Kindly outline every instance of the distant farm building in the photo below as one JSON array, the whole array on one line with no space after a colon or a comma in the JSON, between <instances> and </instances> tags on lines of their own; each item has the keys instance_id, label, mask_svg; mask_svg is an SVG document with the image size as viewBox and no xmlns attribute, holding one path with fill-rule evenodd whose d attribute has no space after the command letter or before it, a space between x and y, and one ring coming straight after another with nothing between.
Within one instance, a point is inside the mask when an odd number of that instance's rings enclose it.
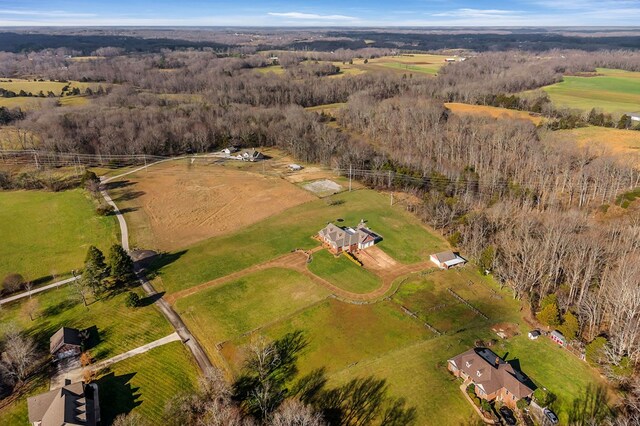
<instances>
[{"instance_id":1,"label":"distant farm building","mask_svg":"<svg viewBox=\"0 0 640 426\"><path fill-rule=\"evenodd\" d=\"M59 426L64 425L87 426L94 426L100 424L100 414L98 388L96 383L86 384L82 382L68 383L63 387L27 399L29 423L35 426Z\"/></svg>"},{"instance_id":2,"label":"distant farm building","mask_svg":"<svg viewBox=\"0 0 640 426\"><path fill-rule=\"evenodd\" d=\"M558 331L554 329L549 335L550 339L561 346L565 347L566 343L566 339L564 335Z\"/></svg>"},{"instance_id":3,"label":"distant farm building","mask_svg":"<svg viewBox=\"0 0 640 426\"><path fill-rule=\"evenodd\" d=\"M223 153L227 155L229 155L238 151L239 150L235 147L231 146L223 149L222 152Z\"/></svg>"},{"instance_id":4,"label":"distant farm building","mask_svg":"<svg viewBox=\"0 0 640 426\"><path fill-rule=\"evenodd\" d=\"M241 152L235 158L239 160L246 161L251 161L251 162L260 160L264 159L264 155L260 152L255 149L252 149Z\"/></svg>"},{"instance_id":5,"label":"distant farm building","mask_svg":"<svg viewBox=\"0 0 640 426\"><path fill-rule=\"evenodd\" d=\"M527 377L488 348L474 348L448 360L448 368L455 376L463 379L465 384L474 384L477 397L490 401L499 401L515 410L518 400L531 397L534 390L526 383L530 383Z\"/></svg>"},{"instance_id":6,"label":"distant farm building","mask_svg":"<svg viewBox=\"0 0 640 426\"><path fill-rule=\"evenodd\" d=\"M440 268L443 269L448 269L457 265L465 264L466 260L457 254L451 251L446 251L430 255L430 260Z\"/></svg>"},{"instance_id":7,"label":"distant farm building","mask_svg":"<svg viewBox=\"0 0 640 426\"><path fill-rule=\"evenodd\" d=\"M82 339L79 330L73 328L63 327L50 337L50 353L55 361L80 355L82 351Z\"/></svg>"},{"instance_id":8,"label":"distant farm building","mask_svg":"<svg viewBox=\"0 0 640 426\"><path fill-rule=\"evenodd\" d=\"M627 116L629 116L630 120L633 121L640 122L640 113L628 113Z\"/></svg>"},{"instance_id":9,"label":"distant farm building","mask_svg":"<svg viewBox=\"0 0 640 426\"><path fill-rule=\"evenodd\" d=\"M533 330L528 333L528 337L530 340L534 340L538 339L538 338L541 334L541 332L540 331L536 329L537 330Z\"/></svg>"},{"instance_id":10,"label":"distant farm building","mask_svg":"<svg viewBox=\"0 0 640 426\"><path fill-rule=\"evenodd\" d=\"M358 250L362 250L372 246L382 239L380 236L369 229L362 220L356 228L348 227L340 227L330 223L318 233L319 238L330 247L330 250L335 253L348 252L352 253Z\"/></svg>"},{"instance_id":11,"label":"distant farm building","mask_svg":"<svg viewBox=\"0 0 640 426\"><path fill-rule=\"evenodd\" d=\"M293 171L297 171L302 170L303 167L301 165L295 164L289 164L288 166L289 170Z\"/></svg>"}]
</instances>

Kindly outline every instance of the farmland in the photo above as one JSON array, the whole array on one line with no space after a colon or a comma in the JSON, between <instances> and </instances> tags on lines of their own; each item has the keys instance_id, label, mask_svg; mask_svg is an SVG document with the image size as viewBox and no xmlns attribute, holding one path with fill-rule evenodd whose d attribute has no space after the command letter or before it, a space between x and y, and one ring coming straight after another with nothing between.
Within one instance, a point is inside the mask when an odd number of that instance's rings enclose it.
<instances>
[{"instance_id":1,"label":"farmland","mask_svg":"<svg viewBox=\"0 0 640 426\"><path fill-rule=\"evenodd\" d=\"M544 87L543 90L547 92L554 104L565 107L587 110L598 108L611 113L640 112L640 72L635 72L598 68L594 76L564 76L563 81L553 85Z\"/></svg>"},{"instance_id":2,"label":"farmland","mask_svg":"<svg viewBox=\"0 0 640 426\"><path fill-rule=\"evenodd\" d=\"M484 115L501 119L515 119L531 121L533 124L538 125L543 122L543 117L537 115L533 115L528 112L490 106L480 105L473 105L461 103L445 103L445 106L455 114L464 115L464 114L479 115Z\"/></svg>"},{"instance_id":3,"label":"farmland","mask_svg":"<svg viewBox=\"0 0 640 426\"><path fill-rule=\"evenodd\" d=\"M627 130L590 126L585 127L554 132L554 136L576 142L580 146L592 148L594 150L602 150L606 153L617 154L632 154L636 156L640 154L640 132L631 130Z\"/></svg>"},{"instance_id":4,"label":"farmland","mask_svg":"<svg viewBox=\"0 0 640 426\"><path fill-rule=\"evenodd\" d=\"M0 277L12 273L19 273L29 280L47 280L50 276L69 275L71 270L82 267L87 248L91 245L95 245L104 250L116 241L115 220L111 217L100 217L95 214L93 202L80 190L71 190L62 192L22 191L0 192L0 231L5 241L0 250Z\"/></svg>"}]
</instances>

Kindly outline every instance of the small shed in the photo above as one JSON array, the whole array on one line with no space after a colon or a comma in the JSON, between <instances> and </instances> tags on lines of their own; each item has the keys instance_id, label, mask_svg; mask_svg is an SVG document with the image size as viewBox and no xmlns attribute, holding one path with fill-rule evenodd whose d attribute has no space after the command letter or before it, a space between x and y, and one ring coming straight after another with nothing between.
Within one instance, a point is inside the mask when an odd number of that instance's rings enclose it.
<instances>
[{"instance_id":1,"label":"small shed","mask_svg":"<svg viewBox=\"0 0 640 426\"><path fill-rule=\"evenodd\" d=\"M531 330L528 334L528 338L531 340L536 340L541 334L541 332L539 330L535 329L533 330Z\"/></svg>"},{"instance_id":2,"label":"small shed","mask_svg":"<svg viewBox=\"0 0 640 426\"><path fill-rule=\"evenodd\" d=\"M443 269L448 269L452 267L466 263L466 260L457 254L451 251L446 251L430 255L430 260L440 268Z\"/></svg>"},{"instance_id":3,"label":"small shed","mask_svg":"<svg viewBox=\"0 0 640 426\"><path fill-rule=\"evenodd\" d=\"M293 171L297 171L302 170L303 167L301 165L295 164L289 164L288 166L289 170Z\"/></svg>"},{"instance_id":4,"label":"small shed","mask_svg":"<svg viewBox=\"0 0 640 426\"><path fill-rule=\"evenodd\" d=\"M82 351L82 338L78 329L66 327L63 327L50 337L50 353L55 360L59 360L80 355Z\"/></svg>"},{"instance_id":5,"label":"small shed","mask_svg":"<svg viewBox=\"0 0 640 426\"><path fill-rule=\"evenodd\" d=\"M235 147L231 146L230 147L224 148L222 151L223 154L229 155L239 150Z\"/></svg>"},{"instance_id":6,"label":"small shed","mask_svg":"<svg viewBox=\"0 0 640 426\"><path fill-rule=\"evenodd\" d=\"M549 336L552 340L558 344L563 347L566 345L566 339L564 335L558 331L556 330L555 330L551 332Z\"/></svg>"}]
</instances>

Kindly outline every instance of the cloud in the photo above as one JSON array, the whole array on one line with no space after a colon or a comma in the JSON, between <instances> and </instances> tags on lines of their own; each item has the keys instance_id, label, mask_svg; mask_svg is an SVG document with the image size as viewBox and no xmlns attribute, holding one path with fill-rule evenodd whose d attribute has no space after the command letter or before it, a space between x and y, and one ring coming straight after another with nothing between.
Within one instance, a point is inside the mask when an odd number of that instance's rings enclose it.
<instances>
[{"instance_id":1,"label":"cloud","mask_svg":"<svg viewBox=\"0 0 640 426\"><path fill-rule=\"evenodd\" d=\"M483 17L506 17L518 15L522 12L510 10L490 9L482 9L462 8L459 9L436 13L431 14L431 16L440 17L474 18Z\"/></svg>"},{"instance_id":2,"label":"cloud","mask_svg":"<svg viewBox=\"0 0 640 426\"><path fill-rule=\"evenodd\" d=\"M12 9L0 9L0 15L11 15L24 16L47 17L66 18L89 17L93 17L98 15L89 13L81 13L69 12L61 10L40 11L38 10Z\"/></svg>"},{"instance_id":3,"label":"cloud","mask_svg":"<svg viewBox=\"0 0 640 426\"><path fill-rule=\"evenodd\" d=\"M272 16L303 20L311 20L344 21L351 21L358 20L358 18L350 16L342 15L324 15L311 13L291 12L268 12L268 15Z\"/></svg>"}]
</instances>

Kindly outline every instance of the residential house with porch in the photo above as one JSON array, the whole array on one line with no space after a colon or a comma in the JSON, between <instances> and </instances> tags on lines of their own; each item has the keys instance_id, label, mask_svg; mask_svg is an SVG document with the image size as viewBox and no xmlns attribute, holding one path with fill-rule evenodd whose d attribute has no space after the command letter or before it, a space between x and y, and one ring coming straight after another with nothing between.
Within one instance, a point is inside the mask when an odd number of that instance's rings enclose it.
<instances>
[{"instance_id":1,"label":"residential house with porch","mask_svg":"<svg viewBox=\"0 0 640 426\"><path fill-rule=\"evenodd\" d=\"M328 246L333 253L337 254L343 252L353 253L359 250L363 250L374 245L382 239L381 236L375 233L368 228L363 219L355 228L349 227L341 227L334 224L330 223L318 233L319 238Z\"/></svg>"}]
</instances>

